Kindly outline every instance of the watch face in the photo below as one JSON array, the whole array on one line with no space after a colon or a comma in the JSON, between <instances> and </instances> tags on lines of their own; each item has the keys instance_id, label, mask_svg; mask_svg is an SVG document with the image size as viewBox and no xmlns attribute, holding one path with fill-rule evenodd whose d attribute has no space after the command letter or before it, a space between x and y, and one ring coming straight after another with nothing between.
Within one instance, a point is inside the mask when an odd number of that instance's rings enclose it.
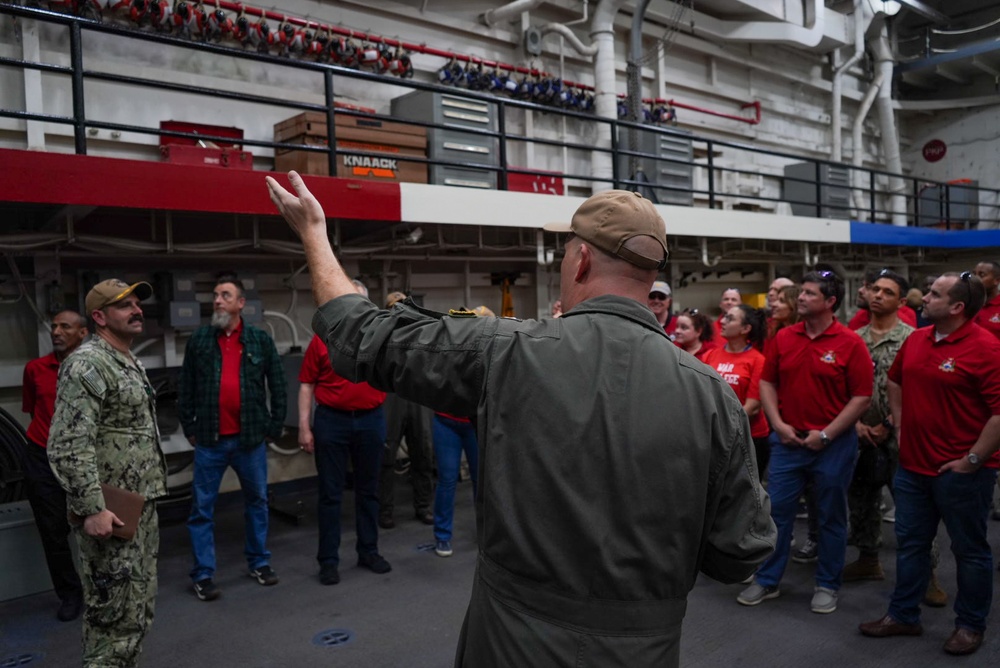
<instances>
[{"instance_id":1,"label":"watch face","mask_svg":"<svg viewBox=\"0 0 1000 668\"><path fill-rule=\"evenodd\" d=\"M975 454L970 452L967 456L971 464L977 464L980 462L980 458Z\"/></svg>"}]
</instances>

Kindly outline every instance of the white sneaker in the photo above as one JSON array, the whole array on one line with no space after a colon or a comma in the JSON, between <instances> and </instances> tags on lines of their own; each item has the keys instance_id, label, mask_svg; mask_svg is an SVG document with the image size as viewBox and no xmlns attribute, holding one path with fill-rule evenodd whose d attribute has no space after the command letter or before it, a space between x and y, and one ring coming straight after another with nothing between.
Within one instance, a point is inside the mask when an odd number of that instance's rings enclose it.
<instances>
[{"instance_id":1,"label":"white sneaker","mask_svg":"<svg viewBox=\"0 0 1000 668\"><path fill-rule=\"evenodd\" d=\"M815 587L814 591L814 595L811 602L811 608L812 612L822 614L828 614L834 612L837 608L838 592L834 590L822 587Z\"/></svg>"},{"instance_id":2,"label":"white sneaker","mask_svg":"<svg viewBox=\"0 0 1000 668\"><path fill-rule=\"evenodd\" d=\"M754 606L759 604L766 600L777 598L781 594L777 586L765 587L755 582L737 596L737 602L746 606Z\"/></svg>"}]
</instances>

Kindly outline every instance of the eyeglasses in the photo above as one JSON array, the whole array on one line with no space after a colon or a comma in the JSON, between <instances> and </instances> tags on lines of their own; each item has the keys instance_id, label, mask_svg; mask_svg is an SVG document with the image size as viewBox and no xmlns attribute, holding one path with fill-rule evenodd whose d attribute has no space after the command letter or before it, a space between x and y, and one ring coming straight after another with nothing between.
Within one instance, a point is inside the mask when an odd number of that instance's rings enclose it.
<instances>
[{"instance_id":1,"label":"eyeglasses","mask_svg":"<svg viewBox=\"0 0 1000 668\"><path fill-rule=\"evenodd\" d=\"M887 268L883 268L878 274L879 277L885 277L889 276L894 273L891 269Z\"/></svg>"},{"instance_id":2,"label":"eyeglasses","mask_svg":"<svg viewBox=\"0 0 1000 668\"><path fill-rule=\"evenodd\" d=\"M699 309L695 308L685 309L684 313L688 315L697 315L700 313Z\"/></svg>"},{"instance_id":3,"label":"eyeglasses","mask_svg":"<svg viewBox=\"0 0 1000 668\"><path fill-rule=\"evenodd\" d=\"M824 271L818 271L817 274L823 279L829 279L834 277L834 273L831 271L822 270Z\"/></svg>"},{"instance_id":4,"label":"eyeglasses","mask_svg":"<svg viewBox=\"0 0 1000 668\"><path fill-rule=\"evenodd\" d=\"M972 276L972 273L969 271L965 271L960 274L959 279L967 283L969 283Z\"/></svg>"},{"instance_id":5,"label":"eyeglasses","mask_svg":"<svg viewBox=\"0 0 1000 668\"><path fill-rule=\"evenodd\" d=\"M670 297L658 292L654 293L650 293L648 299L651 300L664 301Z\"/></svg>"}]
</instances>

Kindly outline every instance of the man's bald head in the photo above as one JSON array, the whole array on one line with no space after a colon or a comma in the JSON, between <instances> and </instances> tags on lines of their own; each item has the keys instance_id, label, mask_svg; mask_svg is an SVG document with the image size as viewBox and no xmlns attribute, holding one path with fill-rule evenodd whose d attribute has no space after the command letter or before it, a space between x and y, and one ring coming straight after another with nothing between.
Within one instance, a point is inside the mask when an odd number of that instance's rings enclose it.
<instances>
[{"instance_id":1,"label":"man's bald head","mask_svg":"<svg viewBox=\"0 0 1000 668\"><path fill-rule=\"evenodd\" d=\"M779 277L772 282L767 293L767 304L769 312L773 311L774 306L781 292L784 288L791 287L795 285L794 281L785 277Z\"/></svg>"}]
</instances>

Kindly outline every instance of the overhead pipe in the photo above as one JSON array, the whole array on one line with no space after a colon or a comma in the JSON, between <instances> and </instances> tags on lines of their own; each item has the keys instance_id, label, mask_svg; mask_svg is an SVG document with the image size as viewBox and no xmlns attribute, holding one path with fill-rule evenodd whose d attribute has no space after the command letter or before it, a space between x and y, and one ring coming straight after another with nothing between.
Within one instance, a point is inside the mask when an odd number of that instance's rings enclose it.
<instances>
[{"instance_id":1,"label":"overhead pipe","mask_svg":"<svg viewBox=\"0 0 1000 668\"><path fill-rule=\"evenodd\" d=\"M511 20L518 16L522 13L533 9L542 4L543 0L515 0L515 1L501 7L489 10L480 17L487 26L493 27L497 24Z\"/></svg>"},{"instance_id":2,"label":"overhead pipe","mask_svg":"<svg viewBox=\"0 0 1000 668\"><path fill-rule=\"evenodd\" d=\"M883 76L884 85L880 87L876 101L880 120L885 169L892 174L901 174L903 169L893 106L891 81L893 76L894 62L889 42L887 24L883 21L877 38L873 40L872 46L876 56L877 70ZM896 176L889 176L889 185L891 219L893 226L907 226L906 210L904 193L906 189L904 181Z\"/></svg>"},{"instance_id":3,"label":"overhead pipe","mask_svg":"<svg viewBox=\"0 0 1000 668\"><path fill-rule=\"evenodd\" d=\"M653 98L645 98L641 101L645 104L665 104L677 108L689 110L714 116L738 121L753 125L758 125L761 121L761 103L758 101L753 101L741 104L739 108L744 109L753 108L755 113L753 117L746 117L717 111L710 109L676 101L675 99ZM625 95L621 95L618 97L625 97Z\"/></svg>"},{"instance_id":4,"label":"overhead pipe","mask_svg":"<svg viewBox=\"0 0 1000 668\"><path fill-rule=\"evenodd\" d=\"M706 267L714 267L718 265L722 258L721 254L716 256L709 261L708 254L707 238L702 237L700 241L701 259L702 264Z\"/></svg>"},{"instance_id":5,"label":"overhead pipe","mask_svg":"<svg viewBox=\"0 0 1000 668\"><path fill-rule=\"evenodd\" d=\"M834 70L832 78L832 108L831 112L832 134L832 142L831 159L835 162L842 162L842 128L841 121L843 76L863 57L865 43L864 34L871 16L865 12L866 0L855 0L854 19L854 53L850 58Z\"/></svg>"},{"instance_id":6,"label":"overhead pipe","mask_svg":"<svg viewBox=\"0 0 1000 668\"><path fill-rule=\"evenodd\" d=\"M642 90L641 73L642 47L642 25L650 0L639 0L633 15L629 40L626 77L629 115L627 119L633 123L639 123L643 120L642 107ZM629 173L628 178L641 181L641 158L637 155L629 155ZM634 127L628 127L629 150L636 153L639 149L639 130Z\"/></svg>"},{"instance_id":7,"label":"overhead pipe","mask_svg":"<svg viewBox=\"0 0 1000 668\"><path fill-rule=\"evenodd\" d=\"M716 29L726 40L782 43L812 48L819 45L824 35L826 9L824 0L813 0L810 4L813 14L811 26L804 23L802 26L786 22L774 22L768 21L750 22L724 21L716 23Z\"/></svg>"},{"instance_id":8,"label":"overhead pipe","mask_svg":"<svg viewBox=\"0 0 1000 668\"><path fill-rule=\"evenodd\" d=\"M554 249L545 249L544 238L544 234L542 230L536 230L536 255L537 263L541 266L550 266L554 260Z\"/></svg>"},{"instance_id":9,"label":"overhead pipe","mask_svg":"<svg viewBox=\"0 0 1000 668\"><path fill-rule=\"evenodd\" d=\"M864 152L862 144L863 138L863 124L884 81L883 73L878 71L861 101L852 129L852 163L855 168L862 168ZM866 219L866 208L862 191L856 185L852 192L855 202L856 212L858 220L862 221ZM858 177L858 170L852 170L852 183Z\"/></svg>"},{"instance_id":10,"label":"overhead pipe","mask_svg":"<svg viewBox=\"0 0 1000 668\"><path fill-rule=\"evenodd\" d=\"M552 33L556 33L565 38L573 49L582 55L592 57L597 54L598 48L596 44L585 45L574 32L563 24L550 23L544 25L540 28L540 32L543 36Z\"/></svg>"},{"instance_id":11,"label":"overhead pipe","mask_svg":"<svg viewBox=\"0 0 1000 668\"><path fill-rule=\"evenodd\" d=\"M597 116L610 119L617 119L616 71L614 45L614 18L627 0L601 0L596 9L592 22L591 37L598 50L595 59L595 110ZM611 154L602 151L597 151L592 154L592 173L596 177L605 181L595 180L592 184L592 192L596 193L607 189L614 173ZM598 140L598 144L603 148L611 148L611 136Z\"/></svg>"}]
</instances>

